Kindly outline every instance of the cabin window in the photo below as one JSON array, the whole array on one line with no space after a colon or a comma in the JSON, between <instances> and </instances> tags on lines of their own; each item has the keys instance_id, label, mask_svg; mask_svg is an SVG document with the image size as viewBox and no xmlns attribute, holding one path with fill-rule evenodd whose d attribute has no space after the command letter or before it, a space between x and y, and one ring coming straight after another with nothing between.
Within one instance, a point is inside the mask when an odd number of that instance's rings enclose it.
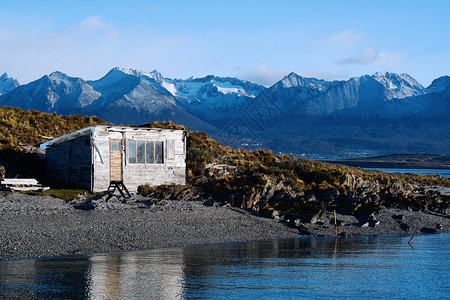
<instances>
[{"instance_id":1,"label":"cabin window","mask_svg":"<svg viewBox=\"0 0 450 300\"><path fill-rule=\"evenodd\" d=\"M128 153L129 160L128 160L130 164L164 164L163 153L163 141L144 141L136 140L138 141L130 140L128 142L128 149L129 155Z\"/></svg>"},{"instance_id":2,"label":"cabin window","mask_svg":"<svg viewBox=\"0 0 450 300\"><path fill-rule=\"evenodd\" d=\"M136 163L136 145L135 141L129 141L128 144L128 149L129 163L131 164Z\"/></svg>"},{"instance_id":3,"label":"cabin window","mask_svg":"<svg viewBox=\"0 0 450 300\"><path fill-rule=\"evenodd\" d=\"M111 151L119 151L120 149L120 142L116 141L112 141L114 142L111 142Z\"/></svg>"},{"instance_id":4,"label":"cabin window","mask_svg":"<svg viewBox=\"0 0 450 300\"><path fill-rule=\"evenodd\" d=\"M162 164L163 162L163 142L157 142L159 141L155 142L155 163L158 164Z\"/></svg>"},{"instance_id":5,"label":"cabin window","mask_svg":"<svg viewBox=\"0 0 450 300\"><path fill-rule=\"evenodd\" d=\"M148 142L146 142L146 160L148 164L153 164L155 163L154 154L154 142L152 141Z\"/></svg>"},{"instance_id":6,"label":"cabin window","mask_svg":"<svg viewBox=\"0 0 450 300\"><path fill-rule=\"evenodd\" d=\"M145 162L145 142L143 141L136 141L137 147L137 163L142 164L146 163Z\"/></svg>"},{"instance_id":7,"label":"cabin window","mask_svg":"<svg viewBox=\"0 0 450 300\"><path fill-rule=\"evenodd\" d=\"M166 147L167 149L167 159L175 159L175 140L168 140L167 143Z\"/></svg>"}]
</instances>

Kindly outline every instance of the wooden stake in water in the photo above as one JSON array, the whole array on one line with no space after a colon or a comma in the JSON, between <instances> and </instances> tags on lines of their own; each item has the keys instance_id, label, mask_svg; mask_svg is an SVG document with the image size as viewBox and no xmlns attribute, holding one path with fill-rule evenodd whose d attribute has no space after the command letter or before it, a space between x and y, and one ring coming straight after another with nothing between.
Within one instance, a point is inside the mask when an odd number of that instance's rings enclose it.
<instances>
[{"instance_id":1,"label":"wooden stake in water","mask_svg":"<svg viewBox=\"0 0 450 300\"><path fill-rule=\"evenodd\" d=\"M338 234L338 229L336 217L336 212L334 209L334 216L335 230L335 236L339 235Z\"/></svg>"},{"instance_id":2,"label":"wooden stake in water","mask_svg":"<svg viewBox=\"0 0 450 300\"><path fill-rule=\"evenodd\" d=\"M411 244L412 239L413 241L414 236L412 236L408 243L411 248L412 250L413 248Z\"/></svg>"}]
</instances>

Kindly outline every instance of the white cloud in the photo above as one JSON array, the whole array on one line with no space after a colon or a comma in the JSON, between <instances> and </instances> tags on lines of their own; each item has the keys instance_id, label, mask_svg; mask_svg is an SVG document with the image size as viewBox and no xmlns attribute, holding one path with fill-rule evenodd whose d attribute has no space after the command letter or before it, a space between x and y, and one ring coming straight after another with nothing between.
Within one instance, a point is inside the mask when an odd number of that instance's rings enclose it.
<instances>
[{"instance_id":1,"label":"white cloud","mask_svg":"<svg viewBox=\"0 0 450 300\"><path fill-rule=\"evenodd\" d=\"M381 52L376 49L372 47L368 47L355 55L337 61L338 64L345 65L373 65L394 66L398 66L403 60L405 56L403 53L399 53Z\"/></svg>"},{"instance_id":2,"label":"white cloud","mask_svg":"<svg viewBox=\"0 0 450 300\"><path fill-rule=\"evenodd\" d=\"M261 64L246 72L237 75L237 77L253 82L261 84L265 86L270 86L280 80L285 76L290 73L290 71L282 70L276 70L267 68L267 65Z\"/></svg>"},{"instance_id":3,"label":"white cloud","mask_svg":"<svg viewBox=\"0 0 450 300\"><path fill-rule=\"evenodd\" d=\"M375 64L379 65L392 66L397 66L401 64L404 60L405 58L405 54L403 53L394 53L384 52L380 52L376 61Z\"/></svg>"},{"instance_id":4,"label":"white cloud","mask_svg":"<svg viewBox=\"0 0 450 300\"><path fill-rule=\"evenodd\" d=\"M379 53L376 49L371 47L367 47L367 48L361 51L355 55L338 61L339 64L350 64L365 65L370 64L376 61L377 58Z\"/></svg>"},{"instance_id":5,"label":"white cloud","mask_svg":"<svg viewBox=\"0 0 450 300\"><path fill-rule=\"evenodd\" d=\"M110 29L111 27L111 25L104 21L103 22L103 18L101 15L97 15L95 16L91 16L81 21L80 25L82 28L91 29Z\"/></svg>"},{"instance_id":6,"label":"white cloud","mask_svg":"<svg viewBox=\"0 0 450 300\"><path fill-rule=\"evenodd\" d=\"M324 39L318 40L312 45L316 47L326 46L326 45L338 47L343 48L347 48L355 44L363 35L359 33L355 32L351 30L347 30L328 37Z\"/></svg>"},{"instance_id":7,"label":"white cloud","mask_svg":"<svg viewBox=\"0 0 450 300\"><path fill-rule=\"evenodd\" d=\"M316 71L303 71L295 72L299 75L305 77L310 77L319 79L323 79L329 81L340 79L345 79L349 77L348 74L340 72L333 73L328 71L322 71L318 70Z\"/></svg>"},{"instance_id":8,"label":"white cloud","mask_svg":"<svg viewBox=\"0 0 450 300\"><path fill-rule=\"evenodd\" d=\"M250 70L245 72L242 67L235 67L229 71L233 72L235 77L243 79L269 87L281 80L290 73L293 72L301 76L327 80L347 79L350 76L346 73L339 72L333 73L328 71L312 70L304 70L292 69L288 70L274 69L269 69L265 64L261 64Z\"/></svg>"}]
</instances>

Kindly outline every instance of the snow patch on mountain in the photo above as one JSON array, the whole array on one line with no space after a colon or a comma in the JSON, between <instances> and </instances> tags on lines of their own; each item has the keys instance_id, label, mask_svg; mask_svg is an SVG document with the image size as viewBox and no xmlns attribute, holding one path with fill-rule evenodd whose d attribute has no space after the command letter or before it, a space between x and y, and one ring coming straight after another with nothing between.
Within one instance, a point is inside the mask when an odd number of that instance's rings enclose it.
<instances>
[{"instance_id":1,"label":"snow patch on mountain","mask_svg":"<svg viewBox=\"0 0 450 300\"><path fill-rule=\"evenodd\" d=\"M116 71L122 72L122 73L136 77L145 77L154 79L157 82L161 82L163 78L161 74L157 71L155 70L151 72L147 72L139 70L130 69L126 68L116 67L111 70L111 71L115 72Z\"/></svg>"},{"instance_id":2,"label":"snow patch on mountain","mask_svg":"<svg viewBox=\"0 0 450 300\"><path fill-rule=\"evenodd\" d=\"M169 79L164 79L162 83L162 86L167 90L174 96L178 95L177 94L177 90L174 83Z\"/></svg>"},{"instance_id":3,"label":"snow patch on mountain","mask_svg":"<svg viewBox=\"0 0 450 300\"><path fill-rule=\"evenodd\" d=\"M204 98L205 95L210 96L215 93L228 94L235 94L238 96L244 96L254 98L259 94L262 86L234 78L228 78L216 77L211 75L203 78L197 78L191 77L185 80L164 78L162 85L173 95L176 96L191 97Z\"/></svg>"},{"instance_id":4,"label":"snow patch on mountain","mask_svg":"<svg viewBox=\"0 0 450 300\"><path fill-rule=\"evenodd\" d=\"M225 77L219 77L210 75L202 78L189 78L185 80L177 79L169 79L165 78L163 86L173 95L175 96L180 106L186 110L207 119L214 119L227 117L235 111L240 109L252 99L261 93L264 88L263 86L235 78Z\"/></svg>"},{"instance_id":5,"label":"snow patch on mountain","mask_svg":"<svg viewBox=\"0 0 450 300\"><path fill-rule=\"evenodd\" d=\"M404 98L412 96L416 96L425 94L426 92L425 88L413 78L409 75L404 73L398 74L387 72L378 72L371 76L383 85L387 89L392 93L389 97L388 101L393 98Z\"/></svg>"},{"instance_id":6,"label":"snow patch on mountain","mask_svg":"<svg viewBox=\"0 0 450 300\"><path fill-rule=\"evenodd\" d=\"M301 87L305 87L310 89L314 89L320 91L322 91L328 87L329 82L320 79L303 77L293 72L291 72L291 73L283 78L280 82L282 87L284 88Z\"/></svg>"}]
</instances>

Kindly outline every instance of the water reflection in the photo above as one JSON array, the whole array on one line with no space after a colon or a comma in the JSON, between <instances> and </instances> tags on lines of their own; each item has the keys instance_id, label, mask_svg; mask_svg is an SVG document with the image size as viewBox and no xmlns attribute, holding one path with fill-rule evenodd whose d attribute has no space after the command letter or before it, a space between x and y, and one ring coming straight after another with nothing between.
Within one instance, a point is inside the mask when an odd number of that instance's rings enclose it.
<instances>
[{"instance_id":1,"label":"water reflection","mask_svg":"<svg viewBox=\"0 0 450 300\"><path fill-rule=\"evenodd\" d=\"M85 258L62 258L54 260L28 260L5 262L0 262L0 298L15 299L61 298L82 299L86 298L86 292L88 284L86 275L90 265L89 261Z\"/></svg>"},{"instance_id":2,"label":"water reflection","mask_svg":"<svg viewBox=\"0 0 450 300\"><path fill-rule=\"evenodd\" d=\"M131 297L144 299L145 298L171 299L178 298L182 295L183 287L182 283L183 275L183 257L181 249L171 249L167 250L157 250L149 252L136 252L121 254L96 255L89 258L90 266L88 273L88 294L88 298L126 299Z\"/></svg>"},{"instance_id":3,"label":"water reflection","mask_svg":"<svg viewBox=\"0 0 450 300\"><path fill-rule=\"evenodd\" d=\"M448 295L450 278L447 271L450 266L450 234L425 235L414 238L415 249L411 250L408 244L409 236L362 237L351 239L326 239L316 238L228 244L171 249L65 258L0 262L0 298L138 299L224 298L257 297L261 298L304 297L312 298L343 297L388 297L392 296L421 297Z\"/></svg>"}]
</instances>

